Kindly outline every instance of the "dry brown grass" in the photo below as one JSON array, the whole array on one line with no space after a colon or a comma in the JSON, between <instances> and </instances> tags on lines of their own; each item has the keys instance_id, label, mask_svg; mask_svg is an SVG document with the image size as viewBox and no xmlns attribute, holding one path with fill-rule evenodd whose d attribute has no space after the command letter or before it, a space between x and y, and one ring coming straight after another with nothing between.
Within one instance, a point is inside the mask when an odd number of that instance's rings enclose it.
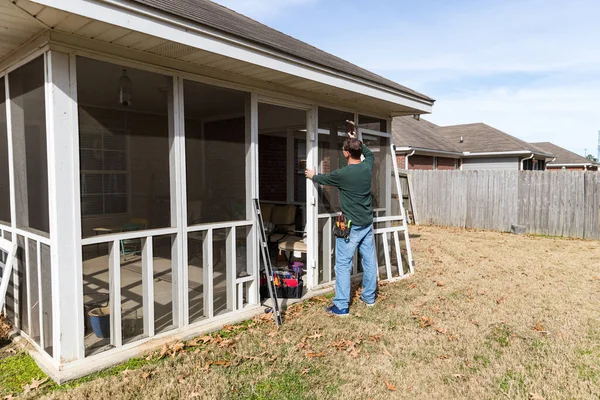
<instances>
[{"instance_id":1,"label":"dry brown grass","mask_svg":"<svg viewBox=\"0 0 600 400\"><path fill-rule=\"evenodd\" d=\"M234 341L221 346L214 341L196 352L188 351L161 364L147 365L138 370L92 381L71 389L48 394L52 398L174 399L201 398L310 398L377 399L388 398L433 399L466 398L470 399L507 398L539 399L596 398L600 395L600 242L550 238L513 236L508 234L427 227L411 228L417 273L408 280L382 287L377 306L369 309L358 304L351 307L352 318L344 319L326 317L322 307L328 300L319 298L292 309L282 331L273 333L271 324L259 324L237 335Z\"/></svg>"}]
</instances>

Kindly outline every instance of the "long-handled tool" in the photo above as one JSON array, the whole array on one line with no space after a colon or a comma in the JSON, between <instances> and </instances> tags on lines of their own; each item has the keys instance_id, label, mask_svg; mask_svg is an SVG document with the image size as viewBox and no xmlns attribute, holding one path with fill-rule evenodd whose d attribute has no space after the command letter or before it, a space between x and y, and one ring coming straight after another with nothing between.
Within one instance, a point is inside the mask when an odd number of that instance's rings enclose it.
<instances>
[{"instance_id":1,"label":"long-handled tool","mask_svg":"<svg viewBox=\"0 0 600 400\"><path fill-rule=\"evenodd\" d=\"M255 198L253 201L259 229L261 254L270 298L273 304L272 306L272 310L275 322L278 329L282 324L282 317L280 312L278 300L273 278L273 270L269 253L268 245L268 241L264 227L264 223L261 212L259 200Z\"/></svg>"}]
</instances>

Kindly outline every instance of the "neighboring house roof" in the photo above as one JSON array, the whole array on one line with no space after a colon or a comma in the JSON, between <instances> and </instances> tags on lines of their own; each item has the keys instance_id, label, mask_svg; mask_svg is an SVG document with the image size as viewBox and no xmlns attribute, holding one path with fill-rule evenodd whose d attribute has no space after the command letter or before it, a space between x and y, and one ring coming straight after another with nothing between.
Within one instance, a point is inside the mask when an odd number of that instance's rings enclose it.
<instances>
[{"instance_id":1,"label":"neighboring house roof","mask_svg":"<svg viewBox=\"0 0 600 400\"><path fill-rule=\"evenodd\" d=\"M241 14L235 12L225 7L207 0L131 0L135 2L173 15L240 38L285 54L289 56L328 68L384 86L413 96L428 102L435 101L427 96L371 72L292 37L271 28Z\"/></svg>"},{"instance_id":2,"label":"neighboring house roof","mask_svg":"<svg viewBox=\"0 0 600 400\"><path fill-rule=\"evenodd\" d=\"M596 164L584 157L570 151L564 148L554 144L550 142L538 142L536 143L532 143L533 145L546 151L553 154L557 158L552 162L547 164L551 166L576 165L594 165Z\"/></svg>"},{"instance_id":3,"label":"neighboring house roof","mask_svg":"<svg viewBox=\"0 0 600 400\"><path fill-rule=\"evenodd\" d=\"M418 120L411 116L394 117L392 124L393 140L396 147L423 150L428 150L432 152L450 152L458 155L462 155L462 151L459 147L454 145L449 142L437 132L440 127L422 118Z\"/></svg>"},{"instance_id":4,"label":"neighboring house roof","mask_svg":"<svg viewBox=\"0 0 600 400\"><path fill-rule=\"evenodd\" d=\"M465 153L512 153L517 154L521 153L525 154L530 153L550 157L552 154L524 141L483 123L468 124L440 127L437 130L445 139Z\"/></svg>"}]
</instances>

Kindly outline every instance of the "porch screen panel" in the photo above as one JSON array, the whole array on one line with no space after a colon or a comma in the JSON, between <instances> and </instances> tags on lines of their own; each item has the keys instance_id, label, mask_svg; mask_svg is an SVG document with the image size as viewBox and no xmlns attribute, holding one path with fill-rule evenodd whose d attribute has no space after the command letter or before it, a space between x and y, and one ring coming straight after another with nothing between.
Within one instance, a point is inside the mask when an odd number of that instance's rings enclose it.
<instances>
[{"instance_id":1,"label":"porch screen panel","mask_svg":"<svg viewBox=\"0 0 600 400\"><path fill-rule=\"evenodd\" d=\"M327 174L348 165L342 153L342 146L344 141L347 137L345 120L354 120L354 114L320 107L318 111L318 126L319 130L318 139L319 155L318 153L319 169L318 173L323 174ZM335 213L341 211L338 189L328 186L319 186L319 213Z\"/></svg>"},{"instance_id":2,"label":"porch screen panel","mask_svg":"<svg viewBox=\"0 0 600 400\"><path fill-rule=\"evenodd\" d=\"M247 191L246 184L246 156L248 149L247 141L248 135L246 127L246 105L249 94L242 92L184 80L184 100L186 151L187 197L188 226L214 222L225 222L248 219L246 212Z\"/></svg>"},{"instance_id":3,"label":"porch screen panel","mask_svg":"<svg viewBox=\"0 0 600 400\"><path fill-rule=\"evenodd\" d=\"M47 164L46 122L45 118L44 61L43 57L39 57L9 74L9 87L11 108L14 169L15 173L16 211L17 227L26 230L33 230L45 236L49 235L48 171Z\"/></svg>"},{"instance_id":4,"label":"porch screen panel","mask_svg":"<svg viewBox=\"0 0 600 400\"><path fill-rule=\"evenodd\" d=\"M388 203L387 195L386 180L388 179L387 174L391 172L391 158L389 144L389 140L386 138L367 134L363 134L363 142L373 153L375 158L373 167L371 192L373 201L373 209L376 216L388 216L390 211L386 209L387 205L392 205ZM389 181L395 185L390 176Z\"/></svg>"},{"instance_id":5,"label":"porch screen panel","mask_svg":"<svg viewBox=\"0 0 600 400\"><path fill-rule=\"evenodd\" d=\"M9 226L11 221L10 208L10 195L9 174L8 151L7 124L5 89L5 78L0 78L0 221Z\"/></svg>"},{"instance_id":6,"label":"porch screen panel","mask_svg":"<svg viewBox=\"0 0 600 400\"><path fill-rule=\"evenodd\" d=\"M368 129L380 132L387 132L387 120L383 119L361 115L359 115L358 127Z\"/></svg>"},{"instance_id":7,"label":"porch screen panel","mask_svg":"<svg viewBox=\"0 0 600 400\"><path fill-rule=\"evenodd\" d=\"M127 68L114 64L78 57L77 61L80 149L80 172L82 231L83 237L118 231L171 227L170 206L171 197L170 188L168 121L169 98L168 93L172 83L171 77L136 69Z\"/></svg>"}]
</instances>

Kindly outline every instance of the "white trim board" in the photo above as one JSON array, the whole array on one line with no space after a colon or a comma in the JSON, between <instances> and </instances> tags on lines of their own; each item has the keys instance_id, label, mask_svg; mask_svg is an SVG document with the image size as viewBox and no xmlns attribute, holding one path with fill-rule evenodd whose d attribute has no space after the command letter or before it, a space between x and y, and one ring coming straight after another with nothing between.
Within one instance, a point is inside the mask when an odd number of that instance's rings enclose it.
<instances>
[{"instance_id":1,"label":"white trim board","mask_svg":"<svg viewBox=\"0 0 600 400\"><path fill-rule=\"evenodd\" d=\"M142 33L154 36L253 64L299 77L393 103L403 107L408 107L427 113L431 112L433 105L414 96L351 76L271 51L253 44L222 33L204 28L199 24L194 24L156 10L149 10L141 6L116 0L97 1L93 0L73 1L49 0L39 0L38 3L61 10Z\"/></svg>"}]
</instances>

